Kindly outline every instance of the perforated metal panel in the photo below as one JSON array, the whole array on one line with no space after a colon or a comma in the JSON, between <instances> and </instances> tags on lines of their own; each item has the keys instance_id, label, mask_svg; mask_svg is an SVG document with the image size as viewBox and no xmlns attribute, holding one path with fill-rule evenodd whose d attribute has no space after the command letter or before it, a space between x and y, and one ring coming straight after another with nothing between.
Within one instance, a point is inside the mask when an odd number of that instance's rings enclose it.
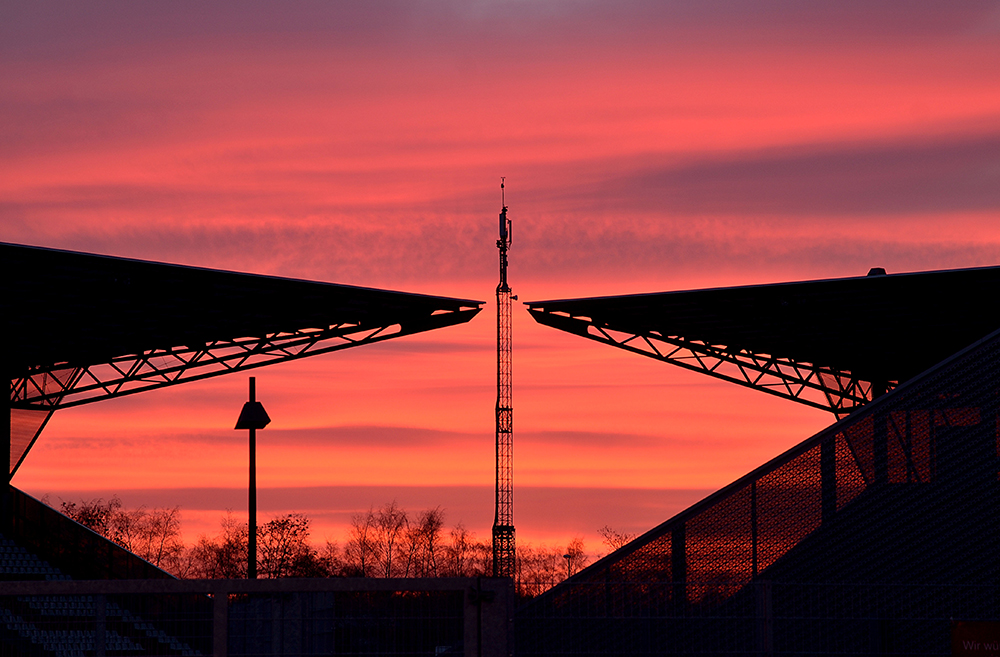
<instances>
[{"instance_id":1,"label":"perforated metal panel","mask_svg":"<svg viewBox=\"0 0 1000 657\"><path fill-rule=\"evenodd\" d=\"M1000 543L997 391L1000 386L1000 335L999 331L955 355L646 534L521 608L515 621L518 654L670 653L783 652L948 654L950 620L1000 620L1000 570L997 557Z\"/></svg>"}]
</instances>

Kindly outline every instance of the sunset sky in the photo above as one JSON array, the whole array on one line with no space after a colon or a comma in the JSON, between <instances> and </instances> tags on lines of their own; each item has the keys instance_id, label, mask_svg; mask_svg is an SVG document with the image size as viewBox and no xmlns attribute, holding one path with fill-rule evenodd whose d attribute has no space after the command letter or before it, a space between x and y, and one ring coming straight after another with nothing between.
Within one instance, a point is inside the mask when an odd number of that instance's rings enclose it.
<instances>
[{"instance_id":1,"label":"sunset sky","mask_svg":"<svg viewBox=\"0 0 1000 657\"><path fill-rule=\"evenodd\" d=\"M480 0L475 2L0 2L0 241L283 276L485 300L485 311L466 325L256 371L258 393L274 422L259 437L260 516L299 510L314 518L314 539L342 540L350 514L394 500L411 511L441 505L449 527L460 521L486 539L493 517L496 237L502 175L513 226L509 281L521 301L862 275L877 265L893 272L1000 265L1000 6L997 2L723 1ZM827 425L833 416L538 326L518 303L514 320L514 516L519 542L558 545L577 535L600 553L599 526L640 533ZM232 430L248 386L245 373L58 412L12 482L49 502L118 494L127 505L180 506L187 538L214 532L225 509L246 514L246 435Z\"/></svg>"}]
</instances>

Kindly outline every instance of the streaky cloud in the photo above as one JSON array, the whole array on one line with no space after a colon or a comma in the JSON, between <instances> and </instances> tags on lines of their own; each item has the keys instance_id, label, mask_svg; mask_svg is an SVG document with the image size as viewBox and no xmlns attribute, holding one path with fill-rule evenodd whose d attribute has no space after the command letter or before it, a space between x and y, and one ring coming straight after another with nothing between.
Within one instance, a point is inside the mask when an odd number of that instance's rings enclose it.
<instances>
[{"instance_id":1,"label":"streaky cloud","mask_svg":"<svg viewBox=\"0 0 1000 657\"><path fill-rule=\"evenodd\" d=\"M531 535L564 535L566 539L583 532L593 533L606 524L623 531L640 532L651 528L711 493L711 489L518 486L518 507L516 521L522 541L538 543ZM446 526L451 527L460 522L477 533L479 538L488 540L489 523L492 518L493 486L330 486L263 488L258 489L259 508L264 517L288 512L303 512L315 519L341 527L346 526L353 515L394 500L409 513L440 506L444 511ZM246 489L237 488L181 487L172 489L74 490L54 490L35 494L47 494L50 504L118 495L125 506L180 507L183 521L184 511L218 511L220 518L229 508L238 514L246 505Z\"/></svg>"},{"instance_id":2,"label":"streaky cloud","mask_svg":"<svg viewBox=\"0 0 1000 657\"><path fill-rule=\"evenodd\" d=\"M83 51L104 52L116 46L151 49L168 42L180 49L217 41L226 44L331 43L389 49L454 45L475 38L492 52L505 43L539 47L544 40L585 44L628 44L630 39L677 41L699 25L705 36L736 35L775 39L776 35L803 42L859 42L912 41L968 32L987 23L996 5L985 0L957 3L942 0L894 1L875 4L861 0L823 0L806 3L778 0L750 5L729 0L705 0L698 2L631 0L611 4L594 0L483 2L378 0L362 3L295 2L260 1L243 3L223 2L191 6L155 3L109 2L83 6L63 6L54 12L44 3L6 3L0 37L5 57L42 58Z\"/></svg>"},{"instance_id":3,"label":"streaky cloud","mask_svg":"<svg viewBox=\"0 0 1000 657\"><path fill-rule=\"evenodd\" d=\"M653 213L667 216L704 215L793 216L814 220L850 216L868 216L910 218L915 215L967 211L992 211L1000 208L1000 171L996 166L996 154L1000 149L1000 132L932 138L914 136L892 141L802 145L720 154L657 166L642 166L580 189L552 189L551 202L577 210L597 206L619 212Z\"/></svg>"}]
</instances>

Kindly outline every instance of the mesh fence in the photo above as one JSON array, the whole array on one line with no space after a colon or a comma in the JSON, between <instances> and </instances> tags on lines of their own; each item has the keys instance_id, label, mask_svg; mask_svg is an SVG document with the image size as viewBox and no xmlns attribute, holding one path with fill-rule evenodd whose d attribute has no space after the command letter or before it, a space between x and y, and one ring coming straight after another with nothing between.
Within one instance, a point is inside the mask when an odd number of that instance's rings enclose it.
<instances>
[{"instance_id":1,"label":"mesh fence","mask_svg":"<svg viewBox=\"0 0 1000 657\"><path fill-rule=\"evenodd\" d=\"M727 582L686 582L686 586L702 603L679 606L673 603L678 588L672 583L618 582L603 584L571 582L564 588L572 590L564 605L537 607L527 614L523 608L515 620L515 655L616 655L711 654L951 655L951 627L955 618L980 621L997 619L996 611L983 615L985 608L997 609L998 587L796 583L755 581L739 587Z\"/></svg>"},{"instance_id":2,"label":"mesh fence","mask_svg":"<svg viewBox=\"0 0 1000 657\"><path fill-rule=\"evenodd\" d=\"M11 409L10 414L11 429L10 436L9 473L13 473L50 417L50 411Z\"/></svg>"},{"instance_id":3,"label":"mesh fence","mask_svg":"<svg viewBox=\"0 0 1000 657\"><path fill-rule=\"evenodd\" d=\"M113 655L212 655L212 608L209 600L203 596L158 594L154 595L131 594L127 595L34 595L0 596L0 655L55 655L69 657L81 657L98 654Z\"/></svg>"},{"instance_id":4,"label":"mesh fence","mask_svg":"<svg viewBox=\"0 0 1000 657\"><path fill-rule=\"evenodd\" d=\"M402 656L409 655L463 654L463 591L429 592L354 591L324 592L305 591L288 593L236 594L228 596L227 651L230 656L315 655L337 654ZM89 655L167 655L190 656L213 654L213 605L209 596L158 594L116 595L38 595L0 596L0 655L56 655L78 657Z\"/></svg>"},{"instance_id":5,"label":"mesh fence","mask_svg":"<svg viewBox=\"0 0 1000 657\"><path fill-rule=\"evenodd\" d=\"M229 655L320 655L341 654L364 655L426 655L463 653L463 591L419 591L401 592L379 591L333 592L231 596L229 611Z\"/></svg>"},{"instance_id":6,"label":"mesh fence","mask_svg":"<svg viewBox=\"0 0 1000 657\"><path fill-rule=\"evenodd\" d=\"M52 411L14 408L10 410L10 434L11 440L9 460L9 471L12 476L17 469L50 417ZM37 386L42 392L52 394L62 389L79 374L77 368L66 368L32 379L32 392ZM22 379L18 388L12 380L11 400L23 398L28 392L28 380Z\"/></svg>"},{"instance_id":7,"label":"mesh fence","mask_svg":"<svg viewBox=\"0 0 1000 657\"><path fill-rule=\"evenodd\" d=\"M220 654L243 657L258 656L379 655L389 657L465 654L507 655L511 590L509 580L479 581L469 578L443 580L215 580L160 582L145 580L101 582L17 582L0 588L0 656L50 656L159 655L194 656Z\"/></svg>"},{"instance_id":8,"label":"mesh fence","mask_svg":"<svg viewBox=\"0 0 1000 657\"><path fill-rule=\"evenodd\" d=\"M1000 337L995 333L808 440L525 605L516 613L515 630L518 654L630 654L680 652L948 653L950 619L999 619L997 554L1000 520L997 515L998 489L997 390L1000 382Z\"/></svg>"}]
</instances>

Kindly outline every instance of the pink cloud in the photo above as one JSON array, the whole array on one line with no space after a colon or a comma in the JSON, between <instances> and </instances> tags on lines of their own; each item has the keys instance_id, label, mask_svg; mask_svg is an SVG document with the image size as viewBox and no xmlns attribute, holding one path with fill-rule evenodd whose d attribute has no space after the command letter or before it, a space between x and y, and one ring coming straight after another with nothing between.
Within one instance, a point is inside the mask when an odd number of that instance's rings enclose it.
<instances>
[{"instance_id":1,"label":"pink cloud","mask_svg":"<svg viewBox=\"0 0 1000 657\"><path fill-rule=\"evenodd\" d=\"M502 174L515 227L510 278L521 300L623 293L862 274L874 265L897 271L994 264L1000 260L997 209L998 19L993 3L771 2L753 5L712 0L698 3L497 2L221 4L180 10L167 5L10 6L0 27L0 166L0 240L239 270L491 300L496 277L495 225ZM642 499L613 492L626 486L704 490L721 486L823 426L832 418L539 327L518 307L515 319L516 476L524 537L595 530L599 519L576 509L639 509ZM344 522L346 509L384 502L389 491L407 489L408 506L431 505L435 486L471 487L441 503L490 515L493 435L494 329L490 306L476 322L419 338L271 368L259 373L259 392L276 421L262 442L270 489L352 485L347 506L317 493L333 524ZM82 490L100 480L104 490L238 488L244 474L242 438L230 428L245 396L245 379L232 377L58 413L15 479L31 491ZM623 520L629 532L665 518L666 500L649 515ZM226 492L202 509L208 518L230 502Z\"/></svg>"}]
</instances>

